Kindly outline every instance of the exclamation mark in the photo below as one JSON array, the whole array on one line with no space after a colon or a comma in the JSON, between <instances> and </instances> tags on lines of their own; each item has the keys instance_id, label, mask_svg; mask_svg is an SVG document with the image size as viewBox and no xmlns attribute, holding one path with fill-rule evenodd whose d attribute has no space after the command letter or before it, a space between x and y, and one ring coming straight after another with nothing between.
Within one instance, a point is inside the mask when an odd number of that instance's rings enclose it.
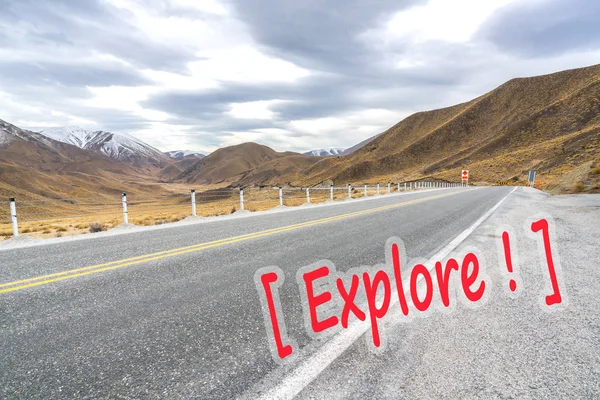
<instances>
[{"instance_id":1,"label":"exclamation mark","mask_svg":"<svg viewBox=\"0 0 600 400\"><path fill-rule=\"evenodd\" d=\"M513 273L513 269L511 253L510 248L509 234L505 231L502 235L503 245L504 249L505 259L508 271L511 275ZM516 282L514 279L510 279L509 284L509 288L513 293L516 289Z\"/></svg>"}]
</instances>

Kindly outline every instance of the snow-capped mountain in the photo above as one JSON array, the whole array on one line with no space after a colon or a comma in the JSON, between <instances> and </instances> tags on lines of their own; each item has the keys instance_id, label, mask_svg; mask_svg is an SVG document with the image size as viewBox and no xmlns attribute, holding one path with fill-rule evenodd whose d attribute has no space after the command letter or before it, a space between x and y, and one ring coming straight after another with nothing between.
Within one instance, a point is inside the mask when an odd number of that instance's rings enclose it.
<instances>
[{"instance_id":1,"label":"snow-capped mountain","mask_svg":"<svg viewBox=\"0 0 600 400\"><path fill-rule=\"evenodd\" d=\"M345 149L336 148L333 148L329 149L321 149L313 150L302 154L312 156L333 156L341 154L344 150Z\"/></svg>"},{"instance_id":2,"label":"snow-capped mountain","mask_svg":"<svg viewBox=\"0 0 600 400\"><path fill-rule=\"evenodd\" d=\"M0 147L5 147L17 139L23 140L27 142L36 143L41 143L47 146L52 147L52 141L48 140L45 136L19 128L7 122L0 120Z\"/></svg>"},{"instance_id":3,"label":"snow-capped mountain","mask_svg":"<svg viewBox=\"0 0 600 400\"><path fill-rule=\"evenodd\" d=\"M102 131L88 131L78 127L73 126L71 127L61 127L42 130L40 133L54 140L74 145L78 147L98 153L115 160L129 164L135 167L142 168L150 167L163 168L169 163L168 157L157 149L128 134Z\"/></svg>"},{"instance_id":4,"label":"snow-capped mountain","mask_svg":"<svg viewBox=\"0 0 600 400\"><path fill-rule=\"evenodd\" d=\"M172 151L164 152L171 158L177 160L182 160L185 158L191 158L191 157L199 159L203 158L207 155L201 153L188 150L174 150L176 151Z\"/></svg>"}]
</instances>

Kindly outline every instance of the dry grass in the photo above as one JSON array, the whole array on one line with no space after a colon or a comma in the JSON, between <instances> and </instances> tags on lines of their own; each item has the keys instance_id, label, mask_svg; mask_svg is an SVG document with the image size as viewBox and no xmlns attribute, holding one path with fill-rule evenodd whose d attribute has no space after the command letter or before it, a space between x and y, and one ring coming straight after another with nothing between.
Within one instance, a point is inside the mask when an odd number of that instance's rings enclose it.
<instances>
[{"instance_id":1,"label":"dry grass","mask_svg":"<svg viewBox=\"0 0 600 400\"><path fill-rule=\"evenodd\" d=\"M116 207L108 215L99 215L92 213L86 213L82 210L76 215L65 218L59 217L33 221L19 220L20 233L33 237L46 238L67 235L73 235L93 233L111 229L123 223L122 209ZM187 197L183 203L174 203L171 199L138 205L131 205L128 209L128 219L130 224L141 226L157 225L179 221L191 216L191 204ZM278 191L271 188L256 189L245 189L244 196L244 209L250 211L265 211L279 206ZM207 202L197 202L197 215L205 217L227 215L238 211L240 206L238 191L231 191L231 196L223 199ZM290 207L300 206L307 202L305 189L284 189L283 198L283 205ZM310 189L310 202L314 204L322 203L330 200L330 194L329 189ZM9 221L5 219L0 224L0 238L8 238L12 236L12 228ZM334 201L342 201L348 198L347 188L334 190ZM352 190L352 198L360 198L364 196L362 187ZM377 191L373 188L369 188L368 195L373 196ZM381 194L387 194L387 186L381 188ZM393 191L397 190L392 186Z\"/></svg>"}]
</instances>

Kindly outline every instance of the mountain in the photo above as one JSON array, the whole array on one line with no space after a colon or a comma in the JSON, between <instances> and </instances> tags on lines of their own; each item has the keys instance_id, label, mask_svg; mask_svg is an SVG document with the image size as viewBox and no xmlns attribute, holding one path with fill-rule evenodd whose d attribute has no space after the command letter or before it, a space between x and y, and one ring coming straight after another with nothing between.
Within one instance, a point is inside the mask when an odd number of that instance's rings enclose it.
<instances>
[{"instance_id":1,"label":"mountain","mask_svg":"<svg viewBox=\"0 0 600 400\"><path fill-rule=\"evenodd\" d=\"M165 154L175 161L173 165L167 169L172 171L163 171L162 176L166 176L168 175L174 178L179 175L188 168L192 166L199 160L207 156L203 154L198 152L186 150L177 150L175 151L165 152ZM172 175L175 170L179 171L176 175Z\"/></svg>"},{"instance_id":2,"label":"mountain","mask_svg":"<svg viewBox=\"0 0 600 400\"><path fill-rule=\"evenodd\" d=\"M333 148L329 149L318 149L303 153L304 155L311 156L334 156L342 154L344 151L344 149L336 148Z\"/></svg>"},{"instance_id":3,"label":"mountain","mask_svg":"<svg viewBox=\"0 0 600 400\"><path fill-rule=\"evenodd\" d=\"M102 131L89 131L76 127L60 127L42 130L40 133L47 137L60 142L71 144L80 148L85 149L140 169L160 169L169 165L170 161L169 157L153 147L130 135L122 133L114 133Z\"/></svg>"},{"instance_id":4,"label":"mountain","mask_svg":"<svg viewBox=\"0 0 600 400\"><path fill-rule=\"evenodd\" d=\"M0 197L34 198L40 196L53 198L76 197L90 197L109 193L116 194L124 190L130 191L142 188L145 185L151 184L152 180L127 164L117 163L105 157L77 146L52 139L39 133L21 129L7 122L0 120Z\"/></svg>"},{"instance_id":5,"label":"mountain","mask_svg":"<svg viewBox=\"0 0 600 400\"><path fill-rule=\"evenodd\" d=\"M177 160L182 160L188 158L193 158L200 159L205 157L206 155L201 153L188 150L174 150L176 151L171 151L163 153L165 154L171 158Z\"/></svg>"},{"instance_id":6,"label":"mountain","mask_svg":"<svg viewBox=\"0 0 600 400\"><path fill-rule=\"evenodd\" d=\"M561 180L565 175L578 168L591 172L600 159L600 65L565 71L543 76L514 79L471 101L446 108L413 114L378 136L359 149L345 157L329 157L303 171L304 178L296 184L316 183L329 179L339 182L376 181L430 177L456 181L462 168L470 169L472 182L524 181L527 169L537 169L539 178L545 184L562 186L575 184Z\"/></svg>"},{"instance_id":7,"label":"mountain","mask_svg":"<svg viewBox=\"0 0 600 400\"><path fill-rule=\"evenodd\" d=\"M265 162L235 178L235 185L244 186L282 186L289 185L293 182L296 182L305 178L303 172L325 157L302 155L304 154L295 154L278 158Z\"/></svg>"},{"instance_id":8,"label":"mountain","mask_svg":"<svg viewBox=\"0 0 600 400\"><path fill-rule=\"evenodd\" d=\"M341 152L339 155L344 156L348 155L352 153L361 148L376 138L381 135L381 133L362 141L359 143Z\"/></svg>"},{"instance_id":9,"label":"mountain","mask_svg":"<svg viewBox=\"0 0 600 400\"><path fill-rule=\"evenodd\" d=\"M182 173L178 178L188 183L205 184L209 184L225 182L235 182L236 177L259 166L264 163L287 156L300 154L289 152L280 153L266 146L250 142L238 145L226 147L219 149L197 162Z\"/></svg>"}]
</instances>

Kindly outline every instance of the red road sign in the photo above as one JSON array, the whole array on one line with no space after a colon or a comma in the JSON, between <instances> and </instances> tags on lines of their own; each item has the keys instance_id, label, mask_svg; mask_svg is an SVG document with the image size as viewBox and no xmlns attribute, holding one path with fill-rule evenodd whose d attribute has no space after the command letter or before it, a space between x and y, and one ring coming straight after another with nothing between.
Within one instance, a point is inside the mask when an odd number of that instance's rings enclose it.
<instances>
[{"instance_id":1,"label":"red road sign","mask_svg":"<svg viewBox=\"0 0 600 400\"><path fill-rule=\"evenodd\" d=\"M462 170L462 179L464 180L468 180L469 176L469 171L467 170Z\"/></svg>"}]
</instances>

